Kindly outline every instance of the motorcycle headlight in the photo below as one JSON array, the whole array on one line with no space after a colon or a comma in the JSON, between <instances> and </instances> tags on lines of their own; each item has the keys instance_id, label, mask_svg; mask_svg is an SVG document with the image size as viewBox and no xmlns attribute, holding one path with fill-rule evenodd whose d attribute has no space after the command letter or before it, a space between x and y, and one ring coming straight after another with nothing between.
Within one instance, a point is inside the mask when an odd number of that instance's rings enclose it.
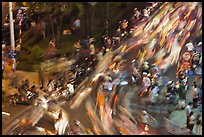
<instances>
[{"instance_id":1,"label":"motorcycle headlight","mask_svg":"<svg viewBox=\"0 0 204 137\"><path fill-rule=\"evenodd\" d=\"M62 95L65 96L66 96L66 92L63 92Z\"/></svg>"}]
</instances>

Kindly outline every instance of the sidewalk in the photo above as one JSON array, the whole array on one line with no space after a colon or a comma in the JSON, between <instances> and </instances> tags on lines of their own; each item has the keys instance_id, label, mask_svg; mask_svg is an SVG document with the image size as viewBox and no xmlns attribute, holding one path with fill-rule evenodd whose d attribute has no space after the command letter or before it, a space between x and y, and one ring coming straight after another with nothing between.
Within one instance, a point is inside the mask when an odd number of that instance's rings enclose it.
<instances>
[{"instance_id":1,"label":"sidewalk","mask_svg":"<svg viewBox=\"0 0 204 137\"><path fill-rule=\"evenodd\" d=\"M41 86L41 85L39 81L39 73L37 72L31 72L21 71L17 70L16 72L17 80L15 80L19 83L17 84L20 84L22 80L28 79L30 83L31 84L35 82L35 84L39 89ZM10 85L11 80L9 79L2 79L2 90L5 96L8 96L13 94L17 92L17 90L13 87ZM49 76L47 72L45 73L44 71L44 82L47 83L49 78Z\"/></svg>"}]
</instances>

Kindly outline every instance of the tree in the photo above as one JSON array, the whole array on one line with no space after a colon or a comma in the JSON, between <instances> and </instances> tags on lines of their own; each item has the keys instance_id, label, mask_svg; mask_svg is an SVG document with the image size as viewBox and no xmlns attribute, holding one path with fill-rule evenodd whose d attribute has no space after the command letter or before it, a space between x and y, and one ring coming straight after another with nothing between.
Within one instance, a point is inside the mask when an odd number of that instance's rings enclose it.
<instances>
[{"instance_id":1,"label":"tree","mask_svg":"<svg viewBox=\"0 0 204 137\"><path fill-rule=\"evenodd\" d=\"M109 19L109 2L105 2L105 9L104 7L105 11L105 18Z\"/></svg>"},{"instance_id":2,"label":"tree","mask_svg":"<svg viewBox=\"0 0 204 137\"><path fill-rule=\"evenodd\" d=\"M98 3L96 2L88 2L91 6L91 23L90 34L93 35L94 25L94 19L95 9L95 5Z\"/></svg>"},{"instance_id":3,"label":"tree","mask_svg":"<svg viewBox=\"0 0 204 137\"><path fill-rule=\"evenodd\" d=\"M47 24L51 27L52 37L54 40L55 38L57 48L61 47L60 46L60 41L62 32L63 22L64 17L69 14L72 8L70 2L40 2L36 2L35 7L41 13L45 14L46 16L45 15L46 21L45 19L46 23Z\"/></svg>"}]
</instances>

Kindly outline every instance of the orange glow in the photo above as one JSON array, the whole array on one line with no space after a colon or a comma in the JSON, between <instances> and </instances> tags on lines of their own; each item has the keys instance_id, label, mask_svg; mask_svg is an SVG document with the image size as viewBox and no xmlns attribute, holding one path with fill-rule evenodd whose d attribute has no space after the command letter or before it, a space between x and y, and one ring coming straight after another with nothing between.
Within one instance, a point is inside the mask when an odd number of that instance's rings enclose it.
<instances>
[{"instance_id":1,"label":"orange glow","mask_svg":"<svg viewBox=\"0 0 204 137\"><path fill-rule=\"evenodd\" d=\"M105 97L104 97L103 93L99 93L98 102L98 107L104 104Z\"/></svg>"},{"instance_id":2,"label":"orange glow","mask_svg":"<svg viewBox=\"0 0 204 137\"><path fill-rule=\"evenodd\" d=\"M114 99L114 103L115 105L118 98L118 95L116 95Z\"/></svg>"},{"instance_id":3,"label":"orange glow","mask_svg":"<svg viewBox=\"0 0 204 137\"><path fill-rule=\"evenodd\" d=\"M181 48L184 44L186 40L190 35L190 32L188 32L182 41L180 45Z\"/></svg>"},{"instance_id":4,"label":"orange glow","mask_svg":"<svg viewBox=\"0 0 204 137\"><path fill-rule=\"evenodd\" d=\"M185 19L190 15L191 11L188 11L188 12L184 18Z\"/></svg>"},{"instance_id":5,"label":"orange glow","mask_svg":"<svg viewBox=\"0 0 204 137\"><path fill-rule=\"evenodd\" d=\"M109 69L113 69L115 67L116 63L115 62L109 66Z\"/></svg>"},{"instance_id":6,"label":"orange glow","mask_svg":"<svg viewBox=\"0 0 204 137\"><path fill-rule=\"evenodd\" d=\"M140 96L144 96L143 95L147 89L148 88L145 88L140 95Z\"/></svg>"},{"instance_id":7,"label":"orange glow","mask_svg":"<svg viewBox=\"0 0 204 137\"><path fill-rule=\"evenodd\" d=\"M121 127L118 129L123 133L127 135L128 135L128 131Z\"/></svg>"},{"instance_id":8,"label":"orange glow","mask_svg":"<svg viewBox=\"0 0 204 137\"><path fill-rule=\"evenodd\" d=\"M91 110L89 111L88 109L88 113L91 117L93 119L96 121L96 117L95 116Z\"/></svg>"},{"instance_id":9,"label":"orange glow","mask_svg":"<svg viewBox=\"0 0 204 137\"><path fill-rule=\"evenodd\" d=\"M100 135L100 133L97 127L94 125L93 127L94 131L96 134L96 135Z\"/></svg>"},{"instance_id":10,"label":"orange glow","mask_svg":"<svg viewBox=\"0 0 204 137\"><path fill-rule=\"evenodd\" d=\"M90 86L95 82L93 81L91 81Z\"/></svg>"},{"instance_id":11,"label":"orange glow","mask_svg":"<svg viewBox=\"0 0 204 137\"><path fill-rule=\"evenodd\" d=\"M159 59L153 64L157 65L163 60L161 59Z\"/></svg>"},{"instance_id":12,"label":"orange glow","mask_svg":"<svg viewBox=\"0 0 204 137\"><path fill-rule=\"evenodd\" d=\"M162 46L164 42L165 38L164 32L163 34L162 32L162 37L160 41L160 46Z\"/></svg>"}]
</instances>

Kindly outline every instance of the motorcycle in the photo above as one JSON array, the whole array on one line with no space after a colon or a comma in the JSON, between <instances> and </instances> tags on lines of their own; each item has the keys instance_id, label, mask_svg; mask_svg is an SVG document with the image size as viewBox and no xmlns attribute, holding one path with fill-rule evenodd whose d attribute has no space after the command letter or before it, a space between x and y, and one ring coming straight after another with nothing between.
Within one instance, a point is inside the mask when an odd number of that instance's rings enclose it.
<instances>
[{"instance_id":1,"label":"motorcycle","mask_svg":"<svg viewBox=\"0 0 204 137\"><path fill-rule=\"evenodd\" d=\"M15 94L11 96L9 100L10 103L16 105L17 104L21 104L28 105L32 104L32 101L27 98L27 97L20 94Z\"/></svg>"}]
</instances>

